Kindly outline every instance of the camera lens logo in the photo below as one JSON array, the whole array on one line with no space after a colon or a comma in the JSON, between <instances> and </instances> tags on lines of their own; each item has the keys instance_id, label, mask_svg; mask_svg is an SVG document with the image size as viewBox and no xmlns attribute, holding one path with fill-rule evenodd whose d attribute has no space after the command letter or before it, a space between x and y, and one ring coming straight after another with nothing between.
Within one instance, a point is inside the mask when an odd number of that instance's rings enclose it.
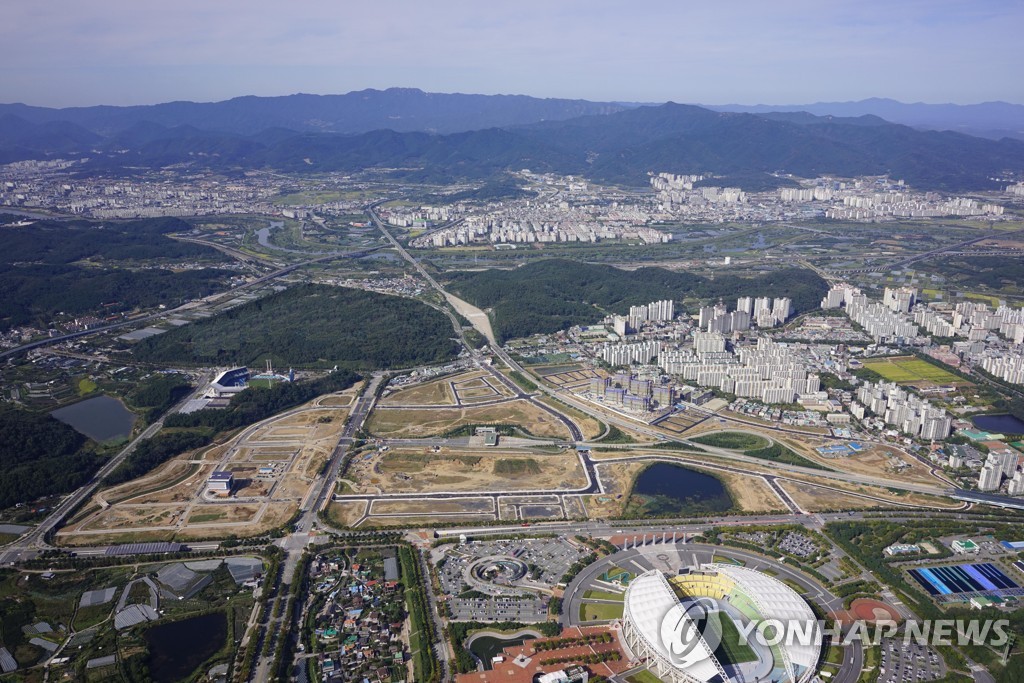
<instances>
[{"instance_id":1,"label":"camera lens logo","mask_svg":"<svg viewBox=\"0 0 1024 683\"><path fill-rule=\"evenodd\" d=\"M722 630L719 611L709 612L699 603L695 602L687 605L677 604L666 613L661 622L660 629L661 642L668 654L669 658L674 665L681 668L688 668L711 657L710 653L714 652L720 643ZM702 638L707 645L707 651L700 645Z\"/></svg>"}]
</instances>

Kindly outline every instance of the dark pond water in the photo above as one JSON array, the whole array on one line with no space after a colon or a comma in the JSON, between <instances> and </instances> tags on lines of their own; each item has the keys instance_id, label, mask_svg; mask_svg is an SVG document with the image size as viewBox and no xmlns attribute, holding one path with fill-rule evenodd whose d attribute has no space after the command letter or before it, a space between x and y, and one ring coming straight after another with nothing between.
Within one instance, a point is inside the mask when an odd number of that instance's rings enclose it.
<instances>
[{"instance_id":1,"label":"dark pond water","mask_svg":"<svg viewBox=\"0 0 1024 683\"><path fill-rule=\"evenodd\" d=\"M732 508L733 502L723 483L711 475L669 463L655 463L643 471L637 478L631 493L630 512L642 512L632 506L640 505L644 515L661 516L723 512Z\"/></svg>"},{"instance_id":2,"label":"dark pond water","mask_svg":"<svg viewBox=\"0 0 1024 683\"><path fill-rule=\"evenodd\" d=\"M470 647L470 652L482 661L485 669L491 670L491 659L502 652L505 647L510 647L520 645L529 640L534 639L533 635L524 635L516 638L503 639L491 636L482 636L474 640Z\"/></svg>"},{"instance_id":3,"label":"dark pond water","mask_svg":"<svg viewBox=\"0 0 1024 683\"><path fill-rule=\"evenodd\" d=\"M994 433L1011 434L1024 434L1024 421L1012 415L1007 414L1005 415L987 415L977 416L972 419L973 424L980 429L986 431Z\"/></svg>"},{"instance_id":4,"label":"dark pond water","mask_svg":"<svg viewBox=\"0 0 1024 683\"><path fill-rule=\"evenodd\" d=\"M125 438L130 435L136 416L117 399L107 396L99 396L53 411L50 415L69 425L82 434L99 442Z\"/></svg>"},{"instance_id":5,"label":"dark pond water","mask_svg":"<svg viewBox=\"0 0 1024 683\"><path fill-rule=\"evenodd\" d=\"M226 616L222 611L156 626L147 630L144 635L149 651L148 667L154 683L173 683L191 675L193 671L223 647L227 634L227 623Z\"/></svg>"}]
</instances>

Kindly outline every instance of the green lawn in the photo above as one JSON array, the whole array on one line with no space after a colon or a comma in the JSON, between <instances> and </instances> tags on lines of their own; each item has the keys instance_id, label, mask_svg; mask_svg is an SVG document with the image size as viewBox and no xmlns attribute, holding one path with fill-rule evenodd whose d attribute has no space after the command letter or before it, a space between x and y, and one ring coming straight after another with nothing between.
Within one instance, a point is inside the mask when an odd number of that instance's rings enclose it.
<instances>
[{"instance_id":1,"label":"green lawn","mask_svg":"<svg viewBox=\"0 0 1024 683\"><path fill-rule=\"evenodd\" d=\"M721 640L715 652L716 657L724 664L738 664L757 660L757 656L753 649L741 638L738 628L730 617L723 613L719 622L721 629Z\"/></svg>"},{"instance_id":2,"label":"green lawn","mask_svg":"<svg viewBox=\"0 0 1024 683\"><path fill-rule=\"evenodd\" d=\"M628 683L662 683L661 679L660 679L648 670L643 670L627 678Z\"/></svg>"},{"instance_id":3,"label":"green lawn","mask_svg":"<svg viewBox=\"0 0 1024 683\"><path fill-rule=\"evenodd\" d=\"M690 441L709 446L723 448L739 450L750 450L764 448L770 445L768 441L759 436L751 434L739 432L722 432L693 437Z\"/></svg>"},{"instance_id":4,"label":"green lawn","mask_svg":"<svg viewBox=\"0 0 1024 683\"><path fill-rule=\"evenodd\" d=\"M579 611L579 616L582 621L607 621L623 617L623 604L593 603L581 603Z\"/></svg>"},{"instance_id":5,"label":"green lawn","mask_svg":"<svg viewBox=\"0 0 1024 683\"><path fill-rule=\"evenodd\" d=\"M624 599L624 594L597 590L587 590L584 594L584 599L597 599L617 601L622 602Z\"/></svg>"}]
</instances>

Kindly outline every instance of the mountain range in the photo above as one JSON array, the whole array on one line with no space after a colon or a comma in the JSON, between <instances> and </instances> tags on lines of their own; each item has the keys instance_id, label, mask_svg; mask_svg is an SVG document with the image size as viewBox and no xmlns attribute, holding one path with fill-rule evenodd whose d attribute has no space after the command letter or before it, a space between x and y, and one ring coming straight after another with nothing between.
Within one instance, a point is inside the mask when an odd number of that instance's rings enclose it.
<instances>
[{"instance_id":1,"label":"mountain range","mask_svg":"<svg viewBox=\"0 0 1024 683\"><path fill-rule=\"evenodd\" d=\"M855 117L867 115L877 116L888 121L922 129L955 131L970 135L995 139L1006 137L1024 140L1024 105L1001 102L989 102L967 105L945 104L906 103L884 98L870 98L865 100L845 102L823 102L800 105L708 105L711 110L742 113L795 112L801 111L821 116Z\"/></svg>"},{"instance_id":2,"label":"mountain range","mask_svg":"<svg viewBox=\"0 0 1024 683\"><path fill-rule=\"evenodd\" d=\"M965 190L995 187L994 176L1024 170L1024 141L1007 138L993 140L947 131L920 130L869 114L846 116L799 111L730 112L683 104L640 105L502 96L423 93L417 90L395 89L330 96L249 97L208 104L180 102L144 107L97 107L58 109L0 104L0 164L24 159L89 158L80 168L81 173L114 173L179 164L228 172L260 168L300 173L384 168L411 180L444 181L456 178L481 179L524 168L585 176L600 181L644 186L650 171L715 174L752 189L787 182L776 178L782 173L811 178L825 173L842 176L889 174L922 189Z\"/></svg>"}]
</instances>

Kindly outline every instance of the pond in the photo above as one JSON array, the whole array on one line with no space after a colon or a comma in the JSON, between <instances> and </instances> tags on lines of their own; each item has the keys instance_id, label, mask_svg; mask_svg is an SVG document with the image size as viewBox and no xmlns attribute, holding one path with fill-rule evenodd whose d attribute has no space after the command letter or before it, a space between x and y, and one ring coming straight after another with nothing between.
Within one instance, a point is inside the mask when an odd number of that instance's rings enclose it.
<instances>
[{"instance_id":1,"label":"pond","mask_svg":"<svg viewBox=\"0 0 1024 683\"><path fill-rule=\"evenodd\" d=\"M223 647L227 636L227 620L224 612L215 612L201 616L156 626L147 630L144 635L149 651L148 668L155 683L172 683L188 677L201 665Z\"/></svg>"},{"instance_id":2,"label":"pond","mask_svg":"<svg viewBox=\"0 0 1024 683\"><path fill-rule=\"evenodd\" d=\"M1024 434L1024 421L1013 415L1004 414L1002 415L981 415L973 417L972 421L975 426L980 429L991 433L1012 434Z\"/></svg>"},{"instance_id":3,"label":"pond","mask_svg":"<svg viewBox=\"0 0 1024 683\"><path fill-rule=\"evenodd\" d=\"M483 635L473 639L469 647L469 651L481 661L485 669L490 670L492 658L501 653L504 648L517 646L522 644L527 641L535 638L535 636L527 634L508 638L503 638L487 635Z\"/></svg>"},{"instance_id":4,"label":"pond","mask_svg":"<svg viewBox=\"0 0 1024 683\"><path fill-rule=\"evenodd\" d=\"M726 512L733 507L733 502L723 482L711 475L669 463L655 463L643 470L636 479L626 507L626 516L643 516L658 517Z\"/></svg>"},{"instance_id":5,"label":"pond","mask_svg":"<svg viewBox=\"0 0 1024 683\"><path fill-rule=\"evenodd\" d=\"M82 434L98 442L102 442L129 437L136 418L135 414L128 410L120 400L104 395L76 403L56 410L51 413L53 417L67 424Z\"/></svg>"}]
</instances>

